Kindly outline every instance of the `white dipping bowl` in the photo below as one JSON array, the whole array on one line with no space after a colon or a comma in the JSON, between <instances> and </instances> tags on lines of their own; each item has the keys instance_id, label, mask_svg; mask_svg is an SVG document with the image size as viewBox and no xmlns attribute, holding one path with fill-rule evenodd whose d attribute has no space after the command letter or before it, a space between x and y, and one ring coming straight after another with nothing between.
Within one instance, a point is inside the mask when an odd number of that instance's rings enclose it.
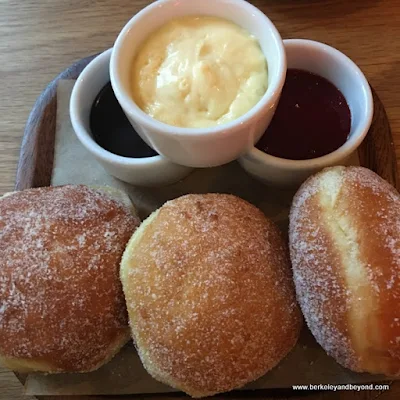
<instances>
[{"instance_id":1,"label":"white dipping bowl","mask_svg":"<svg viewBox=\"0 0 400 400\"><path fill-rule=\"evenodd\" d=\"M270 20L260 10L243 0L161 0L153 3L134 16L123 29L116 40L111 59L110 73L112 85L117 98L125 113L135 129L148 144L160 153L179 164L195 167L208 167L222 165L235 159L254 145L262 135L272 119L284 83L286 72L286 58L282 40L277 30ZM268 88L264 96L254 107L241 117L229 123L211 128L188 128L176 127L160 122L143 112L135 103L130 93L132 63L139 46L152 32L172 19L187 15L209 15L228 19L244 28L257 38L268 63Z\"/></svg>"},{"instance_id":2,"label":"white dipping bowl","mask_svg":"<svg viewBox=\"0 0 400 400\"><path fill-rule=\"evenodd\" d=\"M296 39L284 40L288 68L302 69L324 77L336 86L342 93L346 99L351 112L351 127L348 140L339 148L333 152L321 157L307 160L290 160L269 155L254 147L240 157L239 161L242 166L249 174L267 184L282 186L295 186L301 184L307 177L328 166L344 164L357 149L367 134L371 124L373 115L373 100L371 90L367 80L362 72L354 62L341 52L325 44L310 40Z\"/></svg>"},{"instance_id":3,"label":"white dipping bowl","mask_svg":"<svg viewBox=\"0 0 400 400\"><path fill-rule=\"evenodd\" d=\"M108 173L123 181L134 185L143 186L160 186L170 184L180 180L189 174L193 169L175 164L169 160L159 155L151 157L137 158L123 157L110 152L99 146L93 138L90 128L90 113L93 102L100 91L106 84L110 82L109 69L110 60L112 49L109 49L92 60L80 75L74 86L71 96L70 105L70 114L72 125L77 136L84 147L92 154Z\"/></svg>"}]
</instances>

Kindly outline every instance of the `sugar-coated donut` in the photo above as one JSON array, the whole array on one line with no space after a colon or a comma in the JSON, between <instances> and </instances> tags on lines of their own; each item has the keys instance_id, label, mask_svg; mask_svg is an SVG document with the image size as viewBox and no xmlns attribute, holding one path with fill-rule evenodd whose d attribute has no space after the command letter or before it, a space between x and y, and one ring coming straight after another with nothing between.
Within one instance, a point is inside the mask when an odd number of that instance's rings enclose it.
<instances>
[{"instance_id":1,"label":"sugar-coated donut","mask_svg":"<svg viewBox=\"0 0 400 400\"><path fill-rule=\"evenodd\" d=\"M119 263L127 242L140 222L126 205L111 198L115 190L108 195L87 187L69 185L67 186L39 188L8 194L0 199L0 363L13 370L22 372L37 371L54 373L63 372L85 372L97 369L111 358L129 339L129 329L124 299L119 277Z\"/></svg>"},{"instance_id":2,"label":"sugar-coated donut","mask_svg":"<svg viewBox=\"0 0 400 400\"><path fill-rule=\"evenodd\" d=\"M155 378L195 397L201 397L238 388L260 377L276 365L296 344L302 324L301 312L296 302L289 261L288 249L277 228L260 210L243 200L230 195L209 194L205 195L188 195L168 202L148 218L135 233L128 245L121 262L121 276L134 340L145 368Z\"/></svg>"},{"instance_id":3,"label":"sugar-coated donut","mask_svg":"<svg viewBox=\"0 0 400 400\"><path fill-rule=\"evenodd\" d=\"M324 170L306 181L295 196L290 215L290 250L297 295L308 326L321 346L342 365L355 371L385 374L389 376L400 376L400 195L392 186L370 170L360 167L332 167Z\"/></svg>"}]
</instances>

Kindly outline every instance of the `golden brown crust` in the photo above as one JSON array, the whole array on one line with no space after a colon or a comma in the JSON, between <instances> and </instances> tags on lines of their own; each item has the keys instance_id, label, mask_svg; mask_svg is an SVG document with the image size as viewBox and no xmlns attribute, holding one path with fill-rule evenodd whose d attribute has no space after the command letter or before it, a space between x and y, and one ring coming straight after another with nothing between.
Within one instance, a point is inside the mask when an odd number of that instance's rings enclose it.
<instances>
[{"instance_id":1,"label":"golden brown crust","mask_svg":"<svg viewBox=\"0 0 400 400\"><path fill-rule=\"evenodd\" d=\"M277 228L255 207L236 197L228 195L209 194L205 195L187 195L167 203L144 222L129 242L121 263L121 277L126 298L132 331L144 366L154 377L195 397L200 397L234 389L260 377L273 367L290 351L297 341L302 322L292 283L287 248Z\"/></svg>"},{"instance_id":2,"label":"golden brown crust","mask_svg":"<svg viewBox=\"0 0 400 400\"><path fill-rule=\"evenodd\" d=\"M400 310L398 306L400 299L400 196L394 188L371 171L361 167L334 167L325 170L308 180L295 196L290 217L290 248L297 295L308 325L319 343L341 364L353 370L391 375L400 375Z\"/></svg>"},{"instance_id":3,"label":"golden brown crust","mask_svg":"<svg viewBox=\"0 0 400 400\"><path fill-rule=\"evenodd\" d=\"M121 285L118 278L119 262L127 242L139 223L127 207L104 194L86 187L68 185L68 186L31 189L2 198L0 202L0 357L3 363L17 370L38 370L46 372L83 372L95 370L110 359L129 338L126 311Z\"/></svg>"}]
</instances>

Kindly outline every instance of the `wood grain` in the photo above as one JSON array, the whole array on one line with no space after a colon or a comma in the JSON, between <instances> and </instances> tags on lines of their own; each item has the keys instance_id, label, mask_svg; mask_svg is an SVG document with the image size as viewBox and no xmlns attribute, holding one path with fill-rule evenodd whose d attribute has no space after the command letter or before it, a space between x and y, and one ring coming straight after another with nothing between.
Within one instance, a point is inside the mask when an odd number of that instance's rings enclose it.
<instances>
[{"instance_id":1,"label":"wood grain","mask_svg":"<svg viewBox=\"0 0 400 400\"><path fill-rule=\"evenodd\" d=\"M13 189L21 139L28 115L36 99L45 87L59 72L76 60L111 47L118 32L131 15L151 1L144 0L0 0L0 77L1 81L0 112L0 194ZM258 0L252 2L262 8L274 22L284 38L295 37L309 38L325 42L336 47L347 54L361 67L385 106L392 129L397 156L397 165L400 165L400 76L399 72L400 61L400 0ZM366 400L378 399L385 400L400 398L400 383L394 383L391 391L382 394L375 392L345 393L320 393L306 396L314 400L328 400L340 398L347 400L359 399ZM0 369L0 400L21 400L22 389L12 374ZM164 400L175 399L180 396L164 396ZM299 399L298 395L292 395L290 399ZM261 398L268 398L264 393Z\"/></svg>"},{"instance_id":2,"label":"wood grain","mask_svg":"<svg viewBox=\"0 0 400 400\"><path fill-rule=\"evenodd\" d=\"M147 4L148 0L23 0L0 0L0 75L2 84L0 102L0 193L13 189L20 142L26 120L35 100L49 81L73 61L111 47L119 30L131 15ZM396 140L396 132L400 132L400 117L398 99L400 88L400 78L397 72L400 62L400 10L400 0L298 0L256 0L252 1L265 11L275 23L284 37L305 37L326 42L345 52L360 65L385 106L395 137L396 150L400 148L400 140Z\"/></svg>"}]
</instances>

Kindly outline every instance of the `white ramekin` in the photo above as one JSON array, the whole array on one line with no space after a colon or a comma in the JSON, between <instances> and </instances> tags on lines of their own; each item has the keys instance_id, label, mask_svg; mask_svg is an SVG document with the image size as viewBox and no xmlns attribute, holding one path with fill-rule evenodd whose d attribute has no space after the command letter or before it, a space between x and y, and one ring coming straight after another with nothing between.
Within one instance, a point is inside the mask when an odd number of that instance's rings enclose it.
<instances>
[{"instance_id":1,"label":"white ramekin","mask_svg":"<svg viewBox=\"0 0 400 400\"><path fill-rule=\"evenodd\" d=\"M373 113L373 100L371 90L367 80L357 65L345 55L339 51L325 44L310 40L296 39L284 40L288 68L293 68L306 70L319 75L329 80L342 92L348 103L352 116L351 128L348 140L338 149L328 155L308 160L290 160L271 156L254 147L239 158L239 162L248 173L267 184L289 186L298 185L312 174L328 166L344 164L363 141L371 125Z\"/></svg>"},{"instance_id":2,"label":"white ramekin","mask_svg":"<svg viewBox=\"0 0 400 400\"><path fill-rule=\"evenodd\" d=\"M272 23L260 10L243 0L159 0L146 7L132 18L121 31L115 43L111 59L110 72L112 85L117 98L127 116L136 130L148 144L160 153L179 164L195 167L207 167L221 165L233 160L254 145L262 135L272 119L286 75L286 61L283 43L278 31ZM142 111L135 103L130 94L130 81L132 61L139 46L150 33L171 19L186 15L211 15L231 20L246 29L258 39L268 63L268 89L260 101L246 114L234 121L217 127L200 129L176 127L157 121Z\"/></svg>"},{"instance_id":3,"label":"white ramekin","mask_svg":"<svg viewBox=\"0 0 400 400\"><path fill-rule=\"evenodd\" d=\"M151 157L139 158L135 158L123 157L112 153L106 150L97 144L93 138L90 129L90 115L91 107L96 97L100 91L106 84L110 82L109 69L110 60L112 49L109 49L95 58L88 65L80 75L74 86L71 96L70 105L70 114L72 125L78 138L84 147L92 154L108 173L123 181L134 185L145 186L153 186L166 185L178 181L189 174L193 169L172 163L171 161L160 155Z\"/></svg>"}]
</instances>

